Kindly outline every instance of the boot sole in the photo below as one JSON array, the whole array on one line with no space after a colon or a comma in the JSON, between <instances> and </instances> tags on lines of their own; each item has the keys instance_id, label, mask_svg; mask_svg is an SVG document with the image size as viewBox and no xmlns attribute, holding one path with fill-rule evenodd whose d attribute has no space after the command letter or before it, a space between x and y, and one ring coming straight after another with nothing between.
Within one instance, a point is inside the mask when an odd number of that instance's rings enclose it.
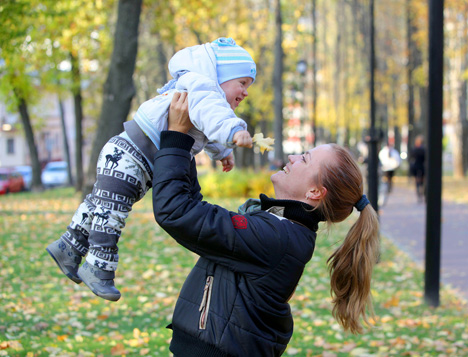
<instances>
[{"instance_id":1,"label":"boot sole","mask_svg":"<svg viewBox=\"0 0 468 357\"><path fill-rule=\"evenodd\" d=\"M103 299L111 301L117 301L120 299L121 295L105 294L100 293L91 286L84 280L82 278L82 282L97 296L102 298ZM78 275L79 277L79 272ZM80 278L81 280L81 277Z\"/></svg>"},{"instance_id":2,"label":"boot sole","mask_svg":"<svg viewBox=\"0 0 468 357\"><path fill-rule=\"evenodd\" d=\"M59 262L60 261L56 259L52 251L47 248L46 249L46 250L53 259L64 275L65 275L71 280L77 284L79 284L83 281L77 276L76 276L69 272L69 270Z\"/></svg>"}]
</instances>

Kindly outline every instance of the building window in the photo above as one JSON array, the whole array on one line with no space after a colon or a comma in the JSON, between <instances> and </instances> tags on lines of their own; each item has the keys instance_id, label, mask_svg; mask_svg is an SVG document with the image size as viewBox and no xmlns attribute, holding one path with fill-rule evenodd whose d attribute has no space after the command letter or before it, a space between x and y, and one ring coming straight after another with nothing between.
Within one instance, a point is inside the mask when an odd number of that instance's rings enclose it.
<instances>
[{"instance_id":1,"label":"building window","mask_svg":"<svg viewBox=\"0 0 468 357\"><path fill-rule=\"evenodd\" d=\"M11 154L11 155L15 153L15 151L14 138L11 138L7 139L7 154Z\"/></svg>"}]
</instances>

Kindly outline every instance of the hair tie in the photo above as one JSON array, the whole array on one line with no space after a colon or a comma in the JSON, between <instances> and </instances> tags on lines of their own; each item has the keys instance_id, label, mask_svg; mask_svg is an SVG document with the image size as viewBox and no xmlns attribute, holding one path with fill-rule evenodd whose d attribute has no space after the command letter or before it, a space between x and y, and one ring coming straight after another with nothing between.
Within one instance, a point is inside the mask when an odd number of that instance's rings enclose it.
<instances>
[{"instance_id":1,"label":"hair tie","mask_svg":"<svg viewBox=\"0 0 468 357\"><path fill-rule=\"evenodd\" d=\"M361 212L370 202L365 194L363 194L359 201L353 206L355 206L357 210Z\"/></svg>"}]
</instances>

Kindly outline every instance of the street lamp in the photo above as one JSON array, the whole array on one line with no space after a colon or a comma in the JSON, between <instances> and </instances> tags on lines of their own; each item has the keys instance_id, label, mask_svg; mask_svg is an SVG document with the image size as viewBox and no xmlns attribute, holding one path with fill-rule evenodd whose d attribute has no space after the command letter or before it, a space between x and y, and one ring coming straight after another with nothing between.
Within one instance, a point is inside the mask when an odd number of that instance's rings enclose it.
<instances>
[{"instance_id":1,"label":"street lamp","mask_svg":"<svg viewBox=\"0 0 468 357\"><path fill-rule=\"evenodd\" d=\"M305 60L301 60L297 62L296 68L297 72L301 74L303 76L305 75L307 68L307 62Z\"/></svg>"},{"instance_id":2,"label":"street lamp","mask_svg":"<svg viewBox=\"0 0 468 357\"><path fill-rule=\"evenodd\" d=\"M302 151L305 151L305 137L306 109L306 101L305 99L306 95L305 91L306 77L305 77L307 69L307 62L303 59L302 59L297 62L296 69L296 70L301 76L301 89L303 97L302 101L303 109L302 107L301 126L300 130L301 132L301 143Z\"/></svg>"}]
</instances>

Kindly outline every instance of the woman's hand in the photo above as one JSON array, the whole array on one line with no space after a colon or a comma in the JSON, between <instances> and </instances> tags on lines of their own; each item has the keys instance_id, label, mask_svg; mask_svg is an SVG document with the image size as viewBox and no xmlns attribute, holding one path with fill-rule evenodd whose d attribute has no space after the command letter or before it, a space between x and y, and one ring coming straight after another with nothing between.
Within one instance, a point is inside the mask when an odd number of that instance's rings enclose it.
<instances>
[{"instance_id":1,"label":"woman's hand","mask_svg":"<svg viewBox=\"0 0 468 357\"><path fill-rule=\"evenodd\" d=\"M181 132L186 134L193 126L192 122L190 121L188 109L188 99L187 92L175 92L169 109L168 122L168 130Z\"/></svg>"}]
</instances>

